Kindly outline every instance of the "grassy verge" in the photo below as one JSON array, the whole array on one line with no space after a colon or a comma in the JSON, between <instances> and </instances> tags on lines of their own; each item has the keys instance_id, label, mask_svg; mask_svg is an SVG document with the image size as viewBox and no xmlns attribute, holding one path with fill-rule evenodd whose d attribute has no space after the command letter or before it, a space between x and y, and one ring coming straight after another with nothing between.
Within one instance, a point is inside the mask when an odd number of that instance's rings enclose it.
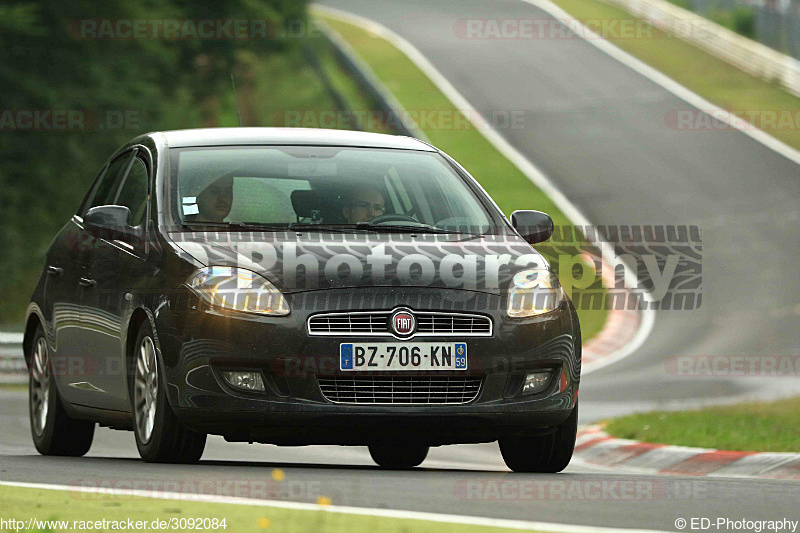
<instances>
[{"instance_id":1,"label":"grassy verge","mask_svg":"<svg viewBox=\"0 0 800 533\"><path fill-rule=\"evenodd\" d=\"M128 497L0 486L0 515L5 521L12 519L26 521L32 518L39 520L69 521L68 527L41 527L26 531L63 531L76 529L74 521L140 521L148 523L147 531L157 530L150 526L154 520L209 519L225 520L225 528L211 529L203 527L197 529L208 531L254 531L287 532L316 531L354 533L378 531L390 533L411 531L422 533L434 532L499 533L511 530L478 526L367 516L321 511L301 511L262 506L238 505ZM188 529L168 528L172 531L183 531Z\"/></svg>"},{"instance_id":2,"label":"grassy verge","mask_svg":"<svg viewBox=\"0 0 800 533\"><path fill-rule=\"evenodd\" d=\"M620 20L637 21L637 28L650 28L640 33L651 37L637 38L619 38L612 35L604 36L612 43L670 77L712 103L733 112L743 112L742 117L793 148L800 149L800 127L794 122L790 125L785 122L776 121L774 126L768 121L777 113L782 117L792 117L796 122L800 104L800 100L774 84L749 75L688 43L663 32L623 10L597 0L551 0L578 20Z\"/></svg>"},{"instance_id":3,"label":"grassy verge","mask_svg":"<svg viewBox=\"0 0 800 533\"><path fill-rule=\"evenodd\" d=\"M607 422L606 431L616 437L650 442L738 451L800 452L800 397L772 402L750 403L679 412L655 412L626 416Z\"/></svg>"},{"instance_id":4,"label":"grassy verge","mask_svg":"<svg viewBox=\"0 0 800 533\"><path fill-rule=\"evenodd\" d=\"M434 120L422 121L420 126L433 144L442 149L461 163L484 187L507 215L518 209L536 209L549 213L557 226L572 224L549 197L531 183L525 175L495 148L478 130L471 126L459 111L420 69L399 50L386 40L359 27L327 17L316 11L315 15L330 25L351 45L410 114L428 113ZM584 340L591 338L600 330L605 322L607 311L603 309L595 310L584 309L579 311ZM573 296L577 296L581 289L574 288ZM595 279L591 287L596 287L600 280ZM560 266L556 263L552 265L558 273Z\"/></svg>"}]
</instances>

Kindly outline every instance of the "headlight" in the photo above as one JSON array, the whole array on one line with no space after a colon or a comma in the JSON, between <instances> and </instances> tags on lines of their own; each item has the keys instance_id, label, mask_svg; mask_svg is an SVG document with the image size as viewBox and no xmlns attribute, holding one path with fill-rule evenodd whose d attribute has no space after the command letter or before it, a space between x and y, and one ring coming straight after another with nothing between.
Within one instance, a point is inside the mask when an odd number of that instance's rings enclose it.
<instances>
[{"instance_id":1,"label":"headlight","mask_svg":"<svg viewBox=\"0 0 800 533\"><path fill-rule=\"evenodd\" d=\"M289 314L289 306L283 295L268 281L254 272L245 269L233 267L207 267L199 270L192 275L187 282L188 286L210 304L216 307L239 311L266 315L283 316Z\"/></svg>"},{"instance_id":2,"label":"headlight","mask_svg":"<svg viewBox=\"0 0 800 533\"><path fill-rule=\"evenodd\" d=\"M547 270L528 270L517 273L513 278L513 282L508 294L507 316L515 318L531 317L553 311L559 307L563 298L563 291L555 275Z\"/></svg>"}]
</instances>

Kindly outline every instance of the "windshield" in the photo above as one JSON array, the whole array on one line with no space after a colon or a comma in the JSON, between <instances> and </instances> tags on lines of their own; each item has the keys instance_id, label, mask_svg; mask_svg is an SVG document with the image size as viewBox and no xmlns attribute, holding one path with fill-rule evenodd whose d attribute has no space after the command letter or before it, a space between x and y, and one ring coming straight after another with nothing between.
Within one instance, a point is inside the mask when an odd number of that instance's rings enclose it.
<instances>
[{"instance_id":1,"label":"windshield","mask_svg":"<svg viewBox=\"0 0 800 533\"><path fill-rule=\"evenodd\" d=\"M172 169L173 190L177 191L177 208L181 222L187 225L247 225L305 229L344 228L473 233L495 233L495 226L487 210L464 181L440 154L429 152L332 147L284 146L280 147L225 147L172 149Z\"/></svg>"}]
</instances>

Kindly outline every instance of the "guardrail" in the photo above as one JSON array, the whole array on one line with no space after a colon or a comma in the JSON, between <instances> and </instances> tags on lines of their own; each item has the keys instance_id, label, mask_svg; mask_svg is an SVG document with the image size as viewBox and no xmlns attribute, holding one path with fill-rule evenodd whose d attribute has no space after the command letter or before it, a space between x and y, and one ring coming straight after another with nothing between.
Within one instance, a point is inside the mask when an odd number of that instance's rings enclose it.
<instances>
[{"instance_id":1,"label":"guardrail","mask_svg":"<svg viewBox=\"0 0 800 533\"><path fill-rule=\"evenodd\" d=\"M23 334L19 333L6 333L0 332L0 384L4 384L23 383L27 382L27 368L24 360L22 346Z\"/></svg>"},{"instance_id":2,"label":"guardrail","mask_svg":"<svg viewBox=\"0 0 800 533\"><path fill-rule=\"evenodd\" d=\"M654 26L694 45L746 72L770 82L774 81L796 96L800 96L800 61L740 35L701 16L679 7L665 0L606 0L609 2L648 22Z\"/></svg>"}]
</instances>

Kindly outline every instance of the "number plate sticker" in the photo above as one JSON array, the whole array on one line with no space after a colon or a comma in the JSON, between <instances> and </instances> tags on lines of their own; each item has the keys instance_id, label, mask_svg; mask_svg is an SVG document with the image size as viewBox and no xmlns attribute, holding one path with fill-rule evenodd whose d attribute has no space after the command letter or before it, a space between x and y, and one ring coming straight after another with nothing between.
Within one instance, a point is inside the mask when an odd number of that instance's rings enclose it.
<instances>
[{"instance_id":1,"label":"number plate sticker","mask_svg":"<svg viewBox=\"0 0 800 533\"><path fill-rule=\"evenodd\" d=\"M467 343L451 342L447 343L340 343L340 371L392 371L415 370L425 371L448 370L467 370Z\"/></svg>"}]
</instances>

